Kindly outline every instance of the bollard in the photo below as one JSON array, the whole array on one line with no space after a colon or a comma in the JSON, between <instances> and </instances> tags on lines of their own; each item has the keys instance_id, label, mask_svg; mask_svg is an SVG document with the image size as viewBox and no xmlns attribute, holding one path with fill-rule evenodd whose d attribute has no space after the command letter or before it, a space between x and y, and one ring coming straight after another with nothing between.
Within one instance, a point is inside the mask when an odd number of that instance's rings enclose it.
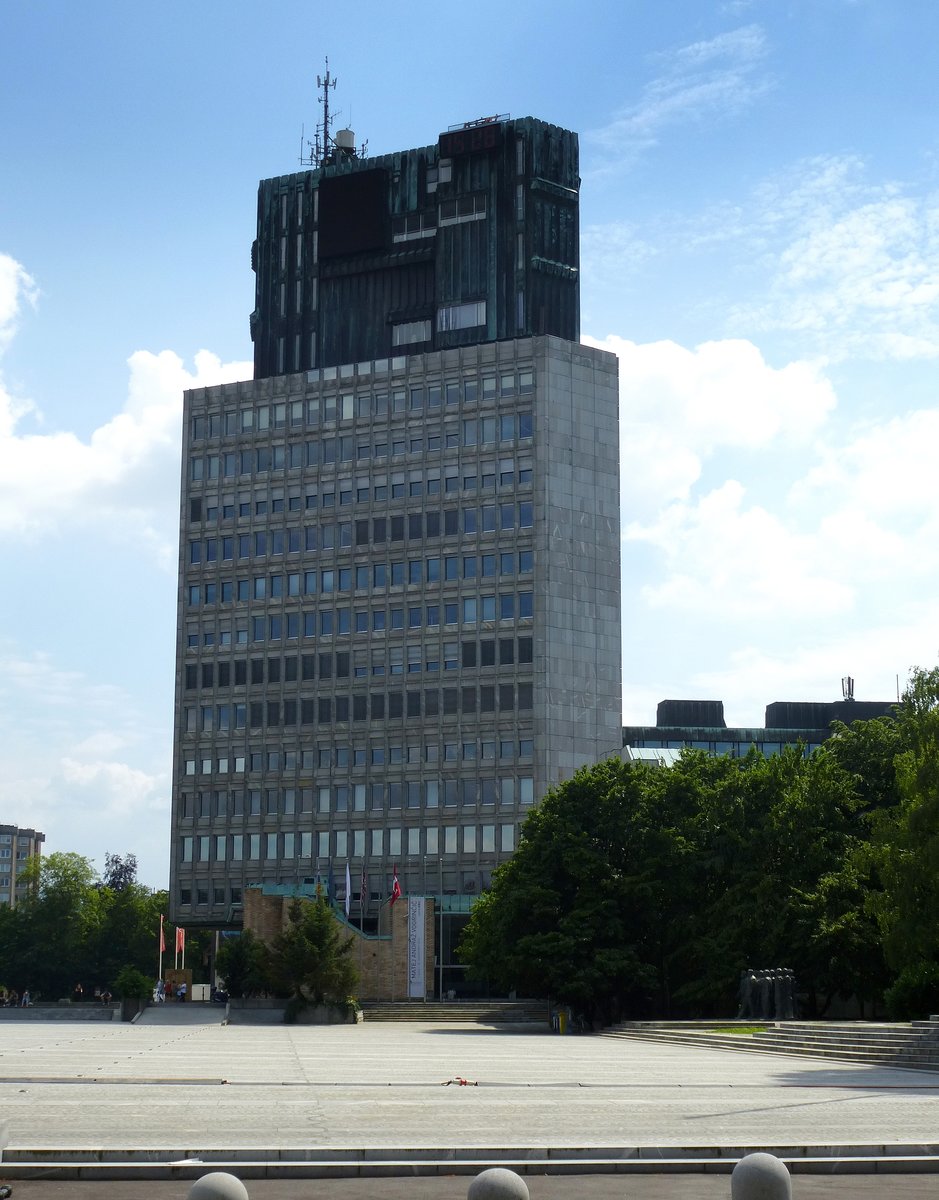
<instances>
[{"instance_id":1,"label":"bollard","mask_svg":"<svg viewBox=\"0 0 939 1200\"><path fill-rule=\"evenodd\" d=\"M529 1200L529 1191L526 1183L519 1175L509 1169L496 1167L484 1170L471 1181L467 1195L467 1200Z\"/></svg>"},{"instance_id":2,"label":"bollard","mask_svg":"<svg viewBox=\"0 0 939 1200\"><path fill-rule=\"evenodd\" d=\"M773 1155L768 1153L759 1152L747 1155L739 1161L732 1172L731 1181L731 1200L791 1200L791 1181L789 1172L785 1164Z\"/></svg>"},{"instance_id":3,"label":"bollard","mask_svg":"<svg viewBox=\"0 0 939 1200\"><path fill-rule=\"evenodd\" d=\"M232 1174L225 1172L211 1172L202 1176L194 1182L189 1190L187 1200L248 1200L248 1193L242 1181Z\"/></svg>"}]
</instances>

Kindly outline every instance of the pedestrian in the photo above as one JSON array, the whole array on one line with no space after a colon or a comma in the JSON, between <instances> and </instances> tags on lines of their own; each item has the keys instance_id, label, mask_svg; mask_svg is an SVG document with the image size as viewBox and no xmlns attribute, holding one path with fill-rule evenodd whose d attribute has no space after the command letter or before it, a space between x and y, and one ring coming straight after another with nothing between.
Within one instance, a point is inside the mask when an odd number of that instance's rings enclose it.
<instances>
[{"instance_id":1,"label":"pedestrian","mask_svg":"<svg viewBox=\"0 0 939 1200\"><path fill-rule=\"evenodd\" d=\"M21 1007L25 1008L30 1006L31 1002L30 994L27 988L22 994L20 1005Z\"/></svg>"},{"instance_id":2,"label":"pedestrian","mask_svg":"<svg viewBox=\"0 0 939 1200\"><path fill-rule=\"evenodd\" d=\"M187 992L187 985L185 981L183 981L178 984L177 991L177 1001L181 1003L185 1001Z\"/></svg>"},{"instance_id":3,"label":"pedestrian","mask_svg":"<svg viewBox=\"0 0 939 1200\"><path fill-rule=\"evenodd\" d=\"M165 985L162 978L157 981L156 988L156 998L158 1004L163 1004L165 1001Z\"/></svg>"}]
</instances>

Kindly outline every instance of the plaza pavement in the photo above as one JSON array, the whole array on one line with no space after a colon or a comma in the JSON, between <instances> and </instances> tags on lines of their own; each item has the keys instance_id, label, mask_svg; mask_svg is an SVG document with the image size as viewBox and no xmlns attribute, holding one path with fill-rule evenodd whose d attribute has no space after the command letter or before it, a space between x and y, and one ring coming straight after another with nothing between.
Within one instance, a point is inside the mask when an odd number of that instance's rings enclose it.
<instances>
[{"instance_id":1,"label":"plaza pavement","mask_svg":"<svg viewBox=\"0 0 939 1200\"><path fill-rule=\"evenodd\" d=\"M519 1163L544 1158L583 1160L587 1171L596 1159L620 1160L640 1152L644 1159L717 1158L760 1148L793 1155L905 1147L939 1153L939 1074L809 1059L587 1036L561 1038L538 1027L376 1023L333 1027L222 1025L220 1009L168 1005L137 1024L40 1022L6 1023L0 1032L0 1111L9 1131L0 1177L14 1173L17 1162L113 1161L164 1163L184 1159L255 1161L312 1159L399 1161L399 1174L408 1174L414 1161L437 1162L441 1177L459 1171L458 1161ZM261 1179L249 1185L253 1200L278 1200L293 1194ZM414 1187L410 1195L465 1195L466 1179L456 1178L449 1192ZM332 1179L330 1194L355 1199L354 1180ZM16 1200L29 1200L37 1179L16 1182ZM712 1193L701 1176L697 1195L727 1195L727 1179ZM186 1185L159 1183L166 1197L185 1194ZM545 1200L561 1193L541 1190Z\"/></svg>"}]
</instances>

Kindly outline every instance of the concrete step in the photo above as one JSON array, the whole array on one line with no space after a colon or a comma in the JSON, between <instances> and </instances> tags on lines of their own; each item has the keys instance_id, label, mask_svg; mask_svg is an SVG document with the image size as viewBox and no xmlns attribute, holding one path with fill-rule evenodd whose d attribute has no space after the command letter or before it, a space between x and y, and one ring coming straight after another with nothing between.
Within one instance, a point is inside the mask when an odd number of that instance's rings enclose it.
<instances>
[{"instance_id":1,"label":"concrete step","mask_svg":"<svg viewBox=\"0 0 939 1200\"><path fill-rule=\"evenodd\" d=\"M805 1026L815 1033L814 1037L797 1038L790 1030L774 1029L748 1035L709 1033L699 1028L682 1032L674 1025L658 1028L646 1025L642 1027L618 1026L604 1031L604 1036L650 1040L667 1043L743 1051L797 1055L860 1062L872 1065L889 1065L928 1070L939 1070L939 1046L907 1036L907 1042L896 1046L873 1039L867 1043L860 1032L856 1032L853 1041L837 1038L825 1041L823 1026Z\"/></svg>"},{"instance_id":2,"label":"concrete step","mask_svg":"<svg viewBox=\"0 0 939 1200\"><path fill-rule=\"evenodd\" d=\"M935 1039L914 1034L906 1033L885 1034L879 1033L866 1036L856 1033L852 1034L821 1030L813 1032L802 1032L774 1029L752 1035L760 1037L806 1042L823 1041L835 1044L851 1045L861 1043L868 1045L877 1045L886 1047L910 1045L939 1048L939 1043Z\"/></svg>"}]
</instances>

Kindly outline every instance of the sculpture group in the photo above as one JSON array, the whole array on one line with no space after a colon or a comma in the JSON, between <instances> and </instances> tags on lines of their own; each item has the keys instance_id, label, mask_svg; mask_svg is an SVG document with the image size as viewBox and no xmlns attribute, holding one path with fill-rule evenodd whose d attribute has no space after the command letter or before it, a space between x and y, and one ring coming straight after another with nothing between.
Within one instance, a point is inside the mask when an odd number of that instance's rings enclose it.
<instances>
[{"instance_id":1,"label":"sculpture group","mask_svg":"<svg viewBox=\"0 0 939 1200\"><path fill-rule=\"evenodd\" d=\"M736 1018L749 1018L763 1020L791 1020L796 1016L795 979L793 971L787 968L760 970L746 968L741 972L738 994L739 1006Z\"/></svg>"}]
</instances>

